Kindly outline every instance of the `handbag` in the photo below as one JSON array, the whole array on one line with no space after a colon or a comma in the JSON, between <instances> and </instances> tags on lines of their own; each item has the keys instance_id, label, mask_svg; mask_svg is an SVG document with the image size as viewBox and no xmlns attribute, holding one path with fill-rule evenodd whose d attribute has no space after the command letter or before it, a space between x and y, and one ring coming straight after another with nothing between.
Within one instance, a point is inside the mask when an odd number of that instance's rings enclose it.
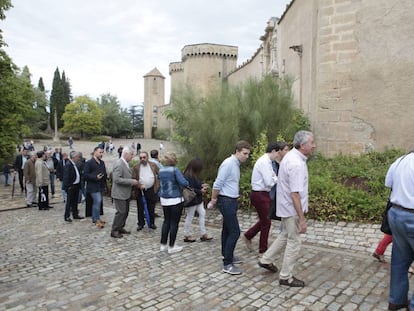
<instances>
[{"instance_id":1,"label":"handbag","mask_svg":"<svg viewBox=\"0 0 414 311\"><path fill-rule=\"evenodd\" d=\"M190 187L182 187L182 195L184 199L183 204L185 207L190 205L190 204L196 196L196 192Z\"/></svg>"},{"instance_id":2,"label":"handbag","mask_svg":"<svg viewBox=\"0 0 414 311\"><path fill-rule=\"evenodd\" d=\"M388 212L392 205L392 204L389 198L388 198L385 210L384 211L382 214L382 221L380 230L384 233L387 234L392 235L388 220Z\"/></svg>"}]
</instances>

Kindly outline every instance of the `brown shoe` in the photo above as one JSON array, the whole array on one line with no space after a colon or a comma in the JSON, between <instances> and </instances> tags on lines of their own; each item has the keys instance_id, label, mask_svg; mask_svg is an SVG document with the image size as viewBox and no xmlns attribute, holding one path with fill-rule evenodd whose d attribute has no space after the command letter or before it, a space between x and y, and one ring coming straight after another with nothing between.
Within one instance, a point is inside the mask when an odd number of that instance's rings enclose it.
<instances>
[{"instance_id":1,"label":"brown shoe","mask_svg":"<svg viewBox=\"0 0 414 311\"><path fill-rule=\"evenodd\" d=\"M298 279L294 277L290 278L292 279L280 279L278 284L292 287L304 287L305 285L304 281Z\"/></svg>"},{"instance_id":2,"label":"brown shoe","mask_svg":"<svg viewBox=\"0 0 414 311\"><path fill-rule=\"evenodd\" d=\"M251 252L254 250L252 243L252 241L250 240L243 234L242 238L245 244L247 249Z\"/></svg>"},{"instance_id":3,"label":"brown shoe","mask_svg":"<svg viewBox=\"0 0 414 311\"><path fill-rule=\"evenodd\" d=\"M124 236L118 231L112 231L111 233L111 237L116 238L121 238Z\"/></svg>"},{"instance_id":4,"label":"brown shoe","mask_svg":"<svg viewBox=\"0 0 414 311\"><path fill-rule=\"evenodd\" d=\"M272 272L272 273L276 273L278 270L278 268L273 264L272 263L268 264L261 263L259 259L258 264L259 266Z\"/></svg>"},{"instance_id":5,"label":"brown shoe","mask_svg":"<svg viewBox=\"0 0 414 311\"><path fill-rule=\"evenodd\" d=\"M185 236L184 238L184 242L188 242L191 243L196 242L196 239L190 236Z\"/></svg>"},{"instance_id":6,"label":"brown shoe","mask_svg":"<svg viewBox=\"0 0 414 311\"><path fill-rule=\"evenodd\" d=\"M104 228L104 224L98 221L97 221L95 225L96 225L96 227L100 229Z\"/></svg>"},{"instance_id":7,"label":"brown shoe","mask_svg":"<svg viewBox=\"0 0 414 311\"><path fill-rule=\"evenodd\" d=\"M206 241L210 241L214 238L210 236L209 236L206 234L205 234L201 236L200 239L202 242Z\"/></svg>"}]
</instances>

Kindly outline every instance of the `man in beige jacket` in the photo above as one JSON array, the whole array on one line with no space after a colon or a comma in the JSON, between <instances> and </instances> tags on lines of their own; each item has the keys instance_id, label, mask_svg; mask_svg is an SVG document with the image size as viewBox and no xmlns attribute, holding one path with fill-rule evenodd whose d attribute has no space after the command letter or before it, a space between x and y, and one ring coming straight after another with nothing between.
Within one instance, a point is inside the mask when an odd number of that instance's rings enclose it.
<instances>
[{"instance_id":1,"label":"man in beige jacket","mask_svg":"<svg viewBox=\"0 0 414 311\"><path fill-rule=\"evenodd\" d=\"M45 161L46 155L42 150L37 153L37 159L35 163L36 179L36 184L39 190L38 206L39 210L49 210L48 188L50 181L49 174L49 170L47 166Z\"/></svg>"},{"instance_id":2,"label":"man in beige jacket","mask_svg":"<svg viewBox=\"0 0 414 311\"><path fill-rule=\"evenodd\" d=\"M35 164L37 157L35 153L30 151L29 155L29 159L25 162L23 171L24 175L27 193L26 196L27 207L31 207L38 204L35 202L36 194L36 177Z\"/></svg>"}]
</instances>

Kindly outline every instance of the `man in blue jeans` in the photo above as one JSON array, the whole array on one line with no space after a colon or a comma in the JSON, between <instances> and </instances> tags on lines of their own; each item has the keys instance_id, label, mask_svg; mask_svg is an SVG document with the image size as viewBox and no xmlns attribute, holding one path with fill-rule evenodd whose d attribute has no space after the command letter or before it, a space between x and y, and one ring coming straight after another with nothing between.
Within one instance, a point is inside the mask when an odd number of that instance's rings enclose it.
<instances>
[{"instance_id":1,"label":"man in blue jeans","mask_svg":"<svg viewBox=\"0 0 414 311\"><path fill-rule=\"evenodd\" d=\"M94 148L93 157L85 163L83 174L84 179L86 183L86 193L89 193L92 199L92 222L99 228L104 228L105 222L100 219L100 214L103 196L103 193L106 189L106 184L107 176L105 164L102 159L104 151L103 146L99 146Z\"/></svg>"},{"instance_id":2,"label":"man in blue jeans","mask_svg":"<svg viewBox=\"0 0 414 311\"><path fill-rule=\"evenodd\" d=\"M399 158L390 166L385 179L385 185L392 189L390 199L392 206L388 212L388 218L393 238L391 262L391 268L390 289L388 310L392 310L407 309L414 310L414 296L408 301L409 282L407 271L414 259L414 157L414 153L412 152Z\"/></svg>"},{"instance_id":3,"label":"man in blue jeans","mask_svg":"<svg viewBox=\"0 0 414 311\"><path fill-rule=\"evenodd\" d=\"M216 205L223 217L221 240L222 244L223 268L223 272L235 275L241 274L240 270L235 264L243 261L234 255L234 251L240 234L240 228L237 215L239 192L240 168L240 163L244 162L248 159L251 149L251 145L245 141L240 141L236 144L235 153L223 161L219 168L217 177L213 185L211 203L214 207Z\"/></svg>"}]
</instances>

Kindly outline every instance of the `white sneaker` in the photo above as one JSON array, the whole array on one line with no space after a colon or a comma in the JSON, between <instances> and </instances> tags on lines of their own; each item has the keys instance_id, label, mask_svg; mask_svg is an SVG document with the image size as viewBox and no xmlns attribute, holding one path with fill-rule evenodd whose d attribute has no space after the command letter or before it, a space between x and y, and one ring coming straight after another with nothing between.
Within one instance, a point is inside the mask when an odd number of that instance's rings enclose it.
<instances>
[{"instance_id":1,"label":"white sneaker","mask_svg":"<svg viewBox=\"0 0 414 311\"><path fill-rule=\"evenodd\" d=\"M184 248L181 246L174 245L173 247L168 247L168 253L170 254L179 252Z\"/></svg>"},{"instance_id":2,"label":"white sneaker","mask_svg":"<svg viewBox=\"0 0 414 311\"><path fill-rule=\"evenodd\" d=\"M223 272L233 275L240 275L242 273L240 269L232 264L228 264L230 265L225 265L223 268Z\"/></svg>"},{"instance_id":3,"label":"white sneaker","mask_svg":"<svg viewBox=\"0 0 414 311\"><path fill-rule=\"evenodd\" d=\"M168 247L166 244L161 244L160 247L160 251L162 252L167 251Z\"/></svg>"}]
</instances>

